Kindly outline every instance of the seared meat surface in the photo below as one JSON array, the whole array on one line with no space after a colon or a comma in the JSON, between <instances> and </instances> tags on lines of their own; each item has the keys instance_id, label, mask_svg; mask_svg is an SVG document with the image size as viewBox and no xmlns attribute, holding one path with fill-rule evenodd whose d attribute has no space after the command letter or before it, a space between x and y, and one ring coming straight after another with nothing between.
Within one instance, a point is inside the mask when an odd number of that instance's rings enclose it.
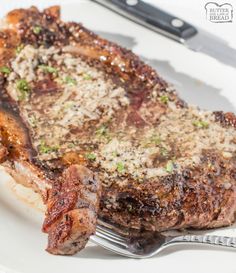
<instances>
[{"instance_id":1,"label":"seared meat surface","mask_svg":"<svg viewBox=\"0 0 236 273\"><path fill-rule=\"evenodd\" d=\"M0 36L0 70L1 98L0 121L1 136L0 155L1 164L18 182L30 187L41 194L48 208L43 228L49 235L48 251L55 254L72 254L83 248L89 237L95 231L97 210L100 217L129 228L161 231L170 229L187 228L208 228L229 225L234 221L236 206L235 170L236 160L236 117L231 113L214 112L204 111L188 105L179 98L173 89L151 68L145 64L133 53L101 38L76 23L64 23L59 19L59 7L52 7L41 12L34 7L27 10L15 10L8 14L2 25ZM100 207L98 212L100 194Z\"/></svg>"},{"instance_id":2,"label":"seared meat surface","mask_svg":"<svg viewBox=\"0 0 236 273\"><path fill-rule=\"evenodd\" d=\"M46 217L43 226L43 231L49 234L47 251L53 254L60 254L69 255L75 253L83 248L91 235L95 232L99 200L101 193L101 185L96 175L86 167L78 164L71 164L61 172L61 171L46 170L34 162L34 156L35 152L28 136L28 130L19 118L15 116L13 108L11 114L8 109L2 107L0 111L1 145L0 155L1 153L1 164L10 175L19 183L27 187L30 187L41 195L47 206Z\"/></svg>"},{"instance_id":3,"label":"seared meat surface","mask_svg":"<svg viewBox=\"0 0 236 273\"><path fill-rule=\"evenodd\" d=\"M88 241L90 235L95 232L97 208L98 208L98 200L97 196L100 190L97 186L94 174L85 167L77 165L72 165L63 172L62 177L63 181L58 183L50 192L50 195L47 202L48 208L46 218L43 227L43 231L48 232L49 236L49 242L47 250L51 253L56 254L73 254L82 249Z\"/></svg>"},{"instance_id":4,"label":"seared meat surface","mask_svg":"<svg viewBox=\"0 0 236 273\"><path fill-rule=\"evenodd\" d=\"M41 66L41 75L35 76L33 70L35 65L39 66L36 56L32 55L34 48L26 43L31 41L30 35L23 32L21 27L26 20L35 35L37 29L34 23L39 23L38 28L42 19L45 24L45 35L42 39L46 44L47 39L51 40L53 33L46 35L51 24L58 19L58 7L47 10L41 15L36 8L27 10L16 10L8 14L2 24L2 29L0 33L0 63L1 67L0 86L1 99L0 106L0 156L1 164L10 175L18 182L33 189L40 194L47 206L46 217L43 226L43 231L49 234L47 251L53 254L71 255L84 248L89 238L95 231L101 191L101 184L97 176L79 161L68 162L63 168L56 169L46 164L47 160L41 160L41 155L56 152L56 148L49 147L47 142L38 134L38 129L31 110L34 106L47 119L46 108L50 109L50 105L45 102L52 103L55 97L50 98L46 94L61 94L59 84L55 82L52 76L45 71L45 66ZM55 130L49 123L42 124L48 132ZM45 130L43 133L47 140L51 137ZM40 137L40 146L37 145L37 136ZM67 160L71 159L73 155L67 154ZM44 102L37 106L37 100ZM64 135L58 135L59 139ZM34 17L36 20L33 24Z\"/></svg>"}]
</instances>

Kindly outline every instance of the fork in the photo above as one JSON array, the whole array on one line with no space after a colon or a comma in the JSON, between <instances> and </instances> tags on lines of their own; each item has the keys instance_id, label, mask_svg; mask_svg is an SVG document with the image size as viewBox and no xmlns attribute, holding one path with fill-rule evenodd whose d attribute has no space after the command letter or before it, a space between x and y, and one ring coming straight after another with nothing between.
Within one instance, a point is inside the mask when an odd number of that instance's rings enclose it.
<instances>
[{"instance_id":1,"label":"fork","mask_svg":"<svg viewBox=\"0 0 236 273\"><path fill-rule=\"evenodd\" d=\"M130 235L128 232L113 225L99 220L97 226L95 235L90 237L91 241L98 245L102 247L118 254L122 256L139 259L152 257L164 249L170 246L184 244L207 245L225 247L233 249L236 249L236 237L231 237L211 235L191 235L191 234L180 236L170 236L155 232L148 232Z\"/></svg>"}]
</instances>

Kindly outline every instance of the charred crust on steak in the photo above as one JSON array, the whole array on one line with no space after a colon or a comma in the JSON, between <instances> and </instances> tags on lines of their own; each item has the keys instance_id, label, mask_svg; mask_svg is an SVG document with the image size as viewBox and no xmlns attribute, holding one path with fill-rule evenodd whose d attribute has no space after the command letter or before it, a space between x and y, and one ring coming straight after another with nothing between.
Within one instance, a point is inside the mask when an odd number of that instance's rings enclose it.
<instances>
[{"instance_id":1,"label":"charred crust on steak","mask_svg":"<svg viewBox=\"0 0 236 273\"><path fill-rule=\"evenodd\" d=\"M234 113L230 112L225 113L221 111L216 111L214 112L215 118L215 120L218 122L220 122L222 126L231 126L235 128L236 128L236 117Z\"/></svg>"},{"instance_id":2,"label":"charred crust on steak","mask_svg":"<svg viewBox=\"0 0 236 273\"><path fill-rule=\"evenodd\" d=\"M3 145L7 151L7 156L12 159L17 158L22 158L25 160L30 160L32 155L36 152L32 150L31 140L30 142L29 134L26 127L19 117L12 111L11 111L5 107L0 107L0 129L1 145Z\"/></svg>"},{"instance_id":3,"label":"charred crust on steak","mask_svg":"<svg viewBox=\"0 0 236 273\"><path fill-rule=\"evenodd\" d=\"M102 194L100 215L108 221L128 227L136 229L141 229L161 231L168 229L179 229L188 227L199 228L205 227L209 228L227 225L234 220L234 211L231 206L235 204L235 184L228 182L233 181L231 177L235 174L235 160L229 164L228 160L219 159L220 156L211 151L204 151L202 158L202 164L196 168L186 169L181 173L174 173L163 178L157 181L152 181L139 185L135 182L128 188L117 187L116 185L104 190ZM224 215L226 210L228 210L228 216Z\"/></svg>"},{"instance_id":4,"label":"charred crust on steak","mask_svg":"<svg viewBox=\"0 0 236 273\"><path fill-rule=\"evenodd\" d=\"M75 253L83 248L91 235L95 233L97 209L99 205L99 201L101 189L96 176L85 167L77 165L72 165L63 172L62 180L58 183L56 182L49 195L48 202L48 208L45 220L43 226L43 231L49 233L49 242L47 251L53 254L59 254L70 255Z\"/></svg>"}]
</instances>

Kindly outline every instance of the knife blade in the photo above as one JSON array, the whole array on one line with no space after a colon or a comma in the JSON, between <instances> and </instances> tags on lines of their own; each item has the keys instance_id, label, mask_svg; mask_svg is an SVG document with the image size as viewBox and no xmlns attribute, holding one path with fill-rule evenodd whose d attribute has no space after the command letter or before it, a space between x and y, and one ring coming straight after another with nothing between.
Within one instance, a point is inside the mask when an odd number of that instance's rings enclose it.
<instances>
[{"instance_id":1,"label":"knife blade","mask_svg":"<svg viewBox=\"0 0 236 273\"><path fill-rule=\"evenodd\" d=\"M208 32L194 26L183 20L160 9L141 0L92 0L117 13L127 18L152 30L176 41L195 51L204 53L218 60L224 64L236 68L236 49L231 47L222 39Z\"/></svg>"}]
</instances>

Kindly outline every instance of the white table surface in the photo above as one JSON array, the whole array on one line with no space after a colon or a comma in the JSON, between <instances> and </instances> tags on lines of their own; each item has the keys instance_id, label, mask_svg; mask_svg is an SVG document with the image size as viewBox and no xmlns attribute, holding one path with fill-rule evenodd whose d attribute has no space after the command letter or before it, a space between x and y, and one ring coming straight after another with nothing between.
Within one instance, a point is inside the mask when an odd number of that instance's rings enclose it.
<instances>
[{"instance_id":1,"label":"white table surface","mask_svg":"<svg viewBox=\"0 0 236 273\"><path fill-rule=\"evenodd\" d=\"M0 272L35 273L100 272L107 273L134 272L138 273L145 272L169 272L194 273L202 272L227 273L236 272L236 265L235 261L236 253L232 251L212 250L208 248L201 249L197 247L183 247L173 248L154 258L146 260L132 260L117 256L91 244L82 252L72 257L64 257L52 256L43 251L46 241L46 236L40 232L40 226L43 218L41 214L16 198L9 188L8 183L9 178L0 172ZM40 7L58 3L62 5L62 14L64 19L77 21L111 39L117 41L133 50L157 69L162 76L174 85L183 98L189 102L211 110L221 109L225 111L236 111L236 69L223 65L212 58L200 53L195 53L172 41L133 23L87 0L80 1L72 0L23 0L19 1L9 0L0 0L0 16L16 7L26 7L32 4ZM201 0L196 1L184 0L173 1L159 0L149 1L196 25L224 38L231 46L236 48L236 15L233 23L216 24L206 21L204 6L207 1ZM216 234L232 235L236 236L236 229L232 227L228 229L217 230ZM233 5L236 13L236 0L226 0Z\"/></svg>"}]
</instances>

